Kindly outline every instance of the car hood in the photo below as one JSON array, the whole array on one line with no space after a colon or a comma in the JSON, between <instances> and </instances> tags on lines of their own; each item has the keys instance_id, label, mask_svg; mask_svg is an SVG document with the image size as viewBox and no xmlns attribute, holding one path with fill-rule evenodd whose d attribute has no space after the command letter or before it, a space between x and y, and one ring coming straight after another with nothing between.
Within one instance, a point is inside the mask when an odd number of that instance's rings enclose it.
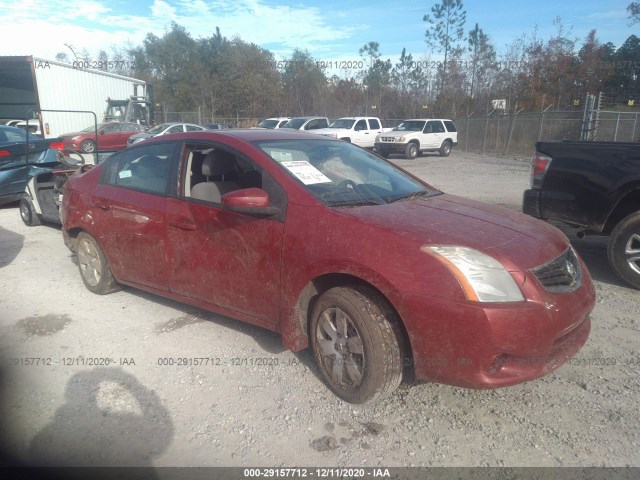
<instances>
[{"instance_id":1,"label":"car hood","mask_svg":"<svg viewBox=\"0 0 640 480\"><path fill-rule=\"evenodd\" d=\"M95 133L93 132L86 132L76 131L78 132L73 132L61 134L60 137L64 139L72 138L73 137L83 135L83 136L90 135L95 135Z\"/></svg>"},{"instance_id":2,"label":"car hood","mask_svg":"<svg viewBox=\"0 0 640 480\"><path fill-rule=\"evenodd\" d=\"M422 133L419 131L406 131L408 130L403 131L399 131L387 130L389 131L384 131L384 136L387 137L399 137L407 135L414 135Z\"/></svg>"},{"instance_id":3,"label":"car hood","mask_svg":"<svg viewBox=\"0 0 640 480\"><path fill-rule=\"evenodd\" d=\"M136 138L134 139L141 138L148 138L158 135L156 134L152 134L145 132L141 132L143 133L139 133L131 135L129 138Z\"/></svg>"},{"instance_id":4,"label":"car hood","mask_svg":"<svg viewBox=\"0 0 640 480\"><path fill-rule=\"evenodd\" d=\"M350 131L349 129L341 128L324 128L322 129L318 129L310 130L307 132L311 133L323 135L327 135L346 131Z\"/></svg>"},{"instance_id":5,"label":"car hood","mask_svg":"<svg viewBox=\"0 0 640 480\"><path fill-rule=\"evenodd\" d=\"M569 247L569 241L560 230L530 216L505 208L491 205L448 194L443 194L431 197L395 202L387 205L342 208L337 209L343 214L351 216L368 225L388 231L422 245L456 245L470 247L492 256L500 261L511 270L528 270L544 264L557 257Z\"/></svg>"}]
</instances>

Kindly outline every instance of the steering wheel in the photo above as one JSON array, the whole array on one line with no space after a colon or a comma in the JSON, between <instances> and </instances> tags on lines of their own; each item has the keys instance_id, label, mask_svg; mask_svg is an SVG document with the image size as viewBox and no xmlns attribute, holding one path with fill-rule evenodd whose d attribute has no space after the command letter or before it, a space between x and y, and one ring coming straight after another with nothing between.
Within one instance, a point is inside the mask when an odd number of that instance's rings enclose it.
<instances>
[{"instance_id":1,"label":"steering wheel","mask_svg":"<svg viewBox=\"0 0 640 480\"><path fill-rule=\"evenodd\" d=\"M357 186L357 185L353 180L349 179L346 179L342 181L337 185L338 188L342 188L356 190Z\"/></svg>"},{"instance_id":2,"label":"steering wheel","mask_svg":"<svg viewBox=\"0 0 640 480\"><path fill-rule=\"evenodd\" d=\"M74 167L80 166L86 163L84 156L79 152L75 150L67 149L58 150L56 154L57 160L67 166Z\"/></svg>"}]
</instances>

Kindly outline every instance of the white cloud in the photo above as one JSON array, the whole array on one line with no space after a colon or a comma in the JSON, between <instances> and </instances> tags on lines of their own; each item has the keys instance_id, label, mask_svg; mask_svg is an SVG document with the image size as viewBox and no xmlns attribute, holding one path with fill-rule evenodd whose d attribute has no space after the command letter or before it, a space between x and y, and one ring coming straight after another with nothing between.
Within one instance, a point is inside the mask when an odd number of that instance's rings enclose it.
<instances>
[{"instance_id":1,"label":"white cloud","mask_svg":"<svg viewBox=\"0 0 640 480\"><path fill-rule=\"evenodd\" d=\"M226 38L238 36L244 40L267 48L281 57L287 57L294 48L308 49L318 55L328 55L344 46L357 53L358 45L348 45L350 37L368 28L358 23L343 27L331 26L334 18L330 11L316 7L267 4L264 0L148 0L146 8L137 3L135 14L126 10L126 5L104 0L52 0L42 3L31 0L9 0L0 12L0 21L3 26L3 38L20 39L20 43L4 42L0 46L0 55L30 54L51 59L60 51L66 51L65 43L70 43L79 50L86 49L94 56L101 49L109 51L112 45L121 45L128 42L138 45L150 31L160 36L173 20L184 27L195 38L212 35L218 26ZM37 32L37 35L25 35L25 32Z\"/></svg>"},{"instance_id":2,"label":"white cloud","mask_svg":"<svg viewBox=\"0 0 640 480\"><path fill-rule=\"evenodd\" d=\"M175 9L170 5L166 2L162 0L154 0L154 1L150 8L152 16L165 21L174 20L176 19Z\"/></svg>"}]
</instances>

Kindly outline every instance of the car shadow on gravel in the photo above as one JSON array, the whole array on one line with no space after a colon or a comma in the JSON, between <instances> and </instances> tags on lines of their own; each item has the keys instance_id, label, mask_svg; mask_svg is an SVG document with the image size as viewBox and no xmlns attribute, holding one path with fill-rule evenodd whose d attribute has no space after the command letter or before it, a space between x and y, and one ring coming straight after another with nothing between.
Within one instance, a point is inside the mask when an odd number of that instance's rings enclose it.
<instances>
[{"instance_id":1,"label":"car shadow on gravel","mask_svg":"<svg viewBox=\"0 0 640 480\"><path fill-rule=\"evenodd\" d=\"M105 367L78 372L69 379L65 392L65 404L57 409L51 422L32 438L28 453L29 463L35 466L67 466L152 467L153 459L162 454L172 442L174 435L174 428L169 411L163 405L160 398L154 391L147 388L133 375L119 368ZM145 469L145 478L154 478L154 471Z\"/></svg>"},{"instance_id":2,"label":"car shadow on gravel","mask_svg":"<svg viewBox=\"0 0 640 480\"><path fill-rule=\"evenodd\" d=\"M12 263L23 248L24 240L24 236L7 229L0 227L0 268L4 267Z\"/></svg>"},{"instance_id":3,"label":"car shadow on gravel","mask_svg":"<svg viewBox=\"0 0 640 480\"><path fill-rule=\"evenodd\" d=\"M193 320L189 322L182 317L173 320L174 323L179 320L186 324L190 323L211 322L221 326L252 337L259 346L268 353L273 354L280 354L287 350L282 344L280 334L263 328L189 305L131 287L123 287L127 294L131 294L147 301L157 303L184 313L186 317Z\"/></svg>"},{"instance_id":4,"label":"car shadow on gravel","mask_svg":"<svg viewBox=\"0 0 640 480\"><path fill-rule=\"evenodd\" d=\"M612 269L608 261L607 250L607 243L608 237L594 236L588 236L581 239L575 238L571 238L571 243L585 263L593 280L608 284L626 288L632 288L618 277Z\"/></svg>"}]
</instances>

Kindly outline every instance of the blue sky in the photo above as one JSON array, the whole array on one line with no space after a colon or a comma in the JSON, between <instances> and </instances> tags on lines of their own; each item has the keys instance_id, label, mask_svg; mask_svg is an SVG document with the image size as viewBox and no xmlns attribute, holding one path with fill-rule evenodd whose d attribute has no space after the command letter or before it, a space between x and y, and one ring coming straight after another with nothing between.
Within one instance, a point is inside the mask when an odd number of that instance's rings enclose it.
<instances>
[{"instance_id":1,"label":"blue sky","mask_svg":"<svg viewBox=\"0 0 640 480\"><path fill-rule=\"evenodd\" d=\"M127 42L137 46L149 31L160 36L172 20L187 28L193 37L210 36L217 25L228 39L235 35L273 51L279 59L287 58L295 47L308 49L316 60L357 60L359 48L371 40L379 42L382 56L396 61L403 47L417 59L426 59L429 51L424 41L425 23L422 18L436 1L377 2L357 0L348 2L335 0L315 1L298 0L291 2L268 0L144 0L132 2L117 0L4 0L0 15L3 41L0 45L0 55L30 55L53 59L58 52L70 52L64 44L71 44L77 52L85 48L93 56L102 48L109 52L112 46L123 46ZM640 36L640 23L630 27L625 8L632 0L539 0L535 2L510 0L465 0L464 4L467 11L466 32L477 23L490 37L499 52L504 52L508 43L525 33L531 34L537 25L539 38L546 39L556 31L552 21L559 16L570 35L582 41L591 29L596 29L600 42L613 42L618 48L631 33Z\"/></svg>"}]
</instances>

